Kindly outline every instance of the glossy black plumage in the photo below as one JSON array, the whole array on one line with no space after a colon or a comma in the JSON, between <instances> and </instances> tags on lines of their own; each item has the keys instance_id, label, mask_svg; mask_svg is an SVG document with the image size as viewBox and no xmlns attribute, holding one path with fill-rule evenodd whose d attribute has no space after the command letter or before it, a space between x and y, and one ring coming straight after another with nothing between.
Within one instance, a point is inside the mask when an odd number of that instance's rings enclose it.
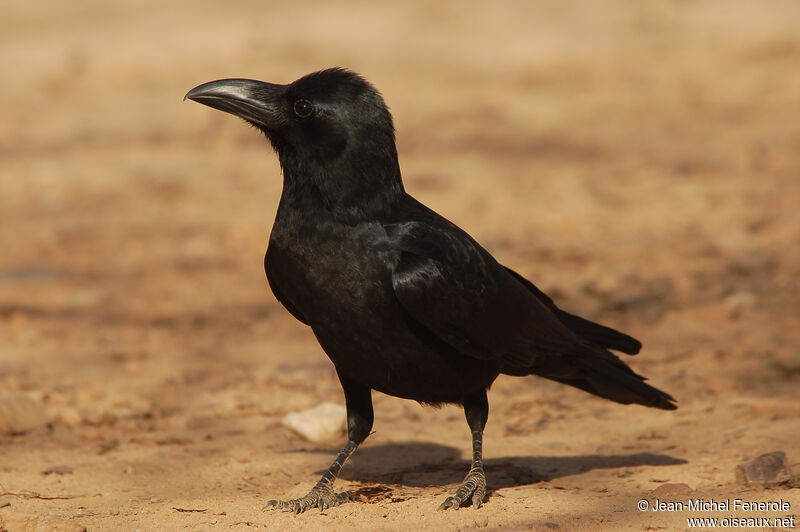
<instances>
[{"instance_id":1,"label":"glossy black plumage","mask_svg":"<svg viewBox=\"0 0 800 532\"><path fill-rule=\"evenodd\" d=\"M202 85L189 92L186 97L244 118L265 133L278 154L284 175L283 191L265 259L267 278L276 297L296 318L309 326L338 371L348 407L349 442L322 480L306 497L291 501L271 501L270 505L293 511L335 505L347 500L346 494L333 494L332 483L342 464L368 434L372 425L371 389L425 403L462 403L473 434L474 460L472 469L454 497L445 501L441 508L459 507L471 497L476 507L483 502L485 483L480 453L483 426L489 413L485 392L499 374L542 376L620 403L636 403L663 409L675 409L673 398L648 384L608 349L636 354L642 345L630 336L563 311L529 281L502 265L461 229L406 194L401 179L391 117L379 93L360 76L342 69L332 69L308 75L287 86L247 80L222 80Z\"/></svg>"}]
</instances>

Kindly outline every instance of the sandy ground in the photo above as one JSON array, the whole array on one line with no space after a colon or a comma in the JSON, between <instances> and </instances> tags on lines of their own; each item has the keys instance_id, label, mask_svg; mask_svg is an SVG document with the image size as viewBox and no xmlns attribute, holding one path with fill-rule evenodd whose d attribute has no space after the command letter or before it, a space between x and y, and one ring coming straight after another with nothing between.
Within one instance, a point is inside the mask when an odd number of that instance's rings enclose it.
<instances>
[{"instance_id":1,"label":"sandy ground","mask_svg":"<svg viewBox=\"0 0 800 532\"><path fill-rule=\"evenodd\" d=\"M69 2L3 0L0 22L0 390L7 401L29 398L45 414L47 425L0 436L0 530L473 530L687 530L687 517L800 515L800 490L741 486L735 481L734 466L767 451L784 450L797 472L800 467L800 3L719 1L509 2L492 8L488 2L329 2L93 1ZM491 412L484 445L490 498L481 510L434 511L467 472L470 440L462 412L453 407L436 410L375 393L376 430L347 466L337 487L355 490L364 501L296 516L260 510L268 498L302 496L326 468L343 439L312 445L280 426L283 415L326 401L344 402L331 365L309 331L283 310L266 287L261 261L282 185L276 159L259 135L232 117L180 99L190 87L213 78L240 76L283 82L334 64L354 68L378 85L394 112L406 188L470 232L499 258L551 293L564 308L624 329L643 340L645 348L630 364L679 399L680 409L672 413L613 404L544 380L501 377L490 392ZM706 498L789 502L789 512L640 512L637 500ZM660 487L682 482L692 491Z\"/></svg>"}]
</instances>

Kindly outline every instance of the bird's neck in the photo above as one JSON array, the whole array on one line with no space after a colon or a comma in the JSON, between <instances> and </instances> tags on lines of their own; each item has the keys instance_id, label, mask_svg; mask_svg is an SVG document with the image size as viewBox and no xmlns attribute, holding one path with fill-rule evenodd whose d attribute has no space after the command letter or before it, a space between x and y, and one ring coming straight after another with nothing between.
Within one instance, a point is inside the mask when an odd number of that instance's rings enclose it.
<instances>
[{"instance_id":1,"label":"bird's neck","mask_svg":"<svg viewBox=\"0 0 800 532\"><path fill-rule=\"evenodd\" d=\"M307 163L303 165L296 164L292 161L281 161L284 174L284 185L281 203L292 205L296 209L312 212L325 211L334 218L344 223L356 223L361 221L381 219L393 209L405 194L399 166L396 157L380 157L381 154L365 154L353 161L341 160L322 166Z\"/></svg>"}]
</instances>

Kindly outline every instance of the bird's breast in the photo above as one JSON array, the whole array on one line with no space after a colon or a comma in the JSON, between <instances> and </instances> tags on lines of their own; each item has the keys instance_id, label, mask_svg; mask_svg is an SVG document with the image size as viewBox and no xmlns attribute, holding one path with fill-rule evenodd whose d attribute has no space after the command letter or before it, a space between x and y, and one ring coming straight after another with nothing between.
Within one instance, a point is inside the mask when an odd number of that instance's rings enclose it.
<instances>
[{"instance_id":1,"label":"bird's breast","mask_svg":"<svg viewBox=\"0 0 800 532\"><path fill-rule=\"evenodd\" d=\"M288 299L311 321L338 317L344 319L348 311L358 313L381 306L391 286L391 272L399 257L389 245L382 227L379 223L367 223L355 226L347 226L324 220L311 223L299 223L296 218L290 226L282 227L277 221L270 239L265 264L270 281L283 296Z\"/></svg>"}]
</instances>

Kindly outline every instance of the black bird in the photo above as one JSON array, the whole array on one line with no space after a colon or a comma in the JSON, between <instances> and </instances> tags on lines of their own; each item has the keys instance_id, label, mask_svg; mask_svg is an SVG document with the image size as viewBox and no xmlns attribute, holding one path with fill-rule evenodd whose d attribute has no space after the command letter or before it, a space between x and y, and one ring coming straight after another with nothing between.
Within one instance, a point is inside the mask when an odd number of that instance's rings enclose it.
<instances>
[{"instance_id":1,"label":"black bird","mask_svg":"<svg viewBox=\"0 0 800 532\"><path fill-rule=\"evenodd\" d=\"M349 500L349 492L335 493L332 486L346 460L369 434L373 424L372 390L433 405L450 403L463 405L473 440L473 463L461 486L438 509L457 508L471 501L476 508L482 505L487 487L482 462L482 435L488 415L487 390L499 374L522 376L535 374L622 404L634 403L667 410L676 409L672 396L649 385L609 350L637 354L642 344L630 336L563 311L529 281L503 265L461 229L406 193L401 179L392 118L379 92L362 77L346 69L334 68L309 74L287 85L244 79L222 79L197 86L184 97L243 118L265 134L277 153L284 176L283 190L264 262L268 281L275 296L295 318L308 325L335 366L345 395L349 439L328 470L306 497L285 501L271 500L266 506L299 513L315 506L322 510Z\"/></svg>"}]
</instances>

